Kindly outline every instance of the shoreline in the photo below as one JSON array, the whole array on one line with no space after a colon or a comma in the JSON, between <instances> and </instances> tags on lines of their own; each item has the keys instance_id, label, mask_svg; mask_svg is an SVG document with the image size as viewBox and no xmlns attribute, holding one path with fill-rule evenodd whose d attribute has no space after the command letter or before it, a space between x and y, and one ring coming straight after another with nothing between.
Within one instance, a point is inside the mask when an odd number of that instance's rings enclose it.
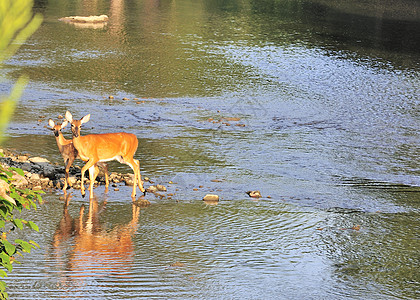
<instances>
[{"instance_id":1,"label":"shoreline","mask_svg":"<svg viewBox=\"0 0 420 300\"><path fill-rule=\"evenodd\" d=\"M45 158L37 156L24 155L7 148L0 148L0 163L6 170L10 167L18 168L23 170L24 176L21 175L14 171L12 171L15 186L19 188L28 188L34 190L42 190L46 192L61 190L64 184L65 176L65 168L64 163L61 165L57 163L55 164ZM124 183L125 185L132 186L133 184L134 175L114 172L109 173L110 187L117 188L117 183ZM69 171L69 178L72 185L68 188L80 189L81 185L81 168L78 166L72 166ZM96 178L94 186L105 185L105 179L104 174L101 169L97 178ZM90 182L88 176L85 180L85 184Z\"/></svg>"}]
</instances>

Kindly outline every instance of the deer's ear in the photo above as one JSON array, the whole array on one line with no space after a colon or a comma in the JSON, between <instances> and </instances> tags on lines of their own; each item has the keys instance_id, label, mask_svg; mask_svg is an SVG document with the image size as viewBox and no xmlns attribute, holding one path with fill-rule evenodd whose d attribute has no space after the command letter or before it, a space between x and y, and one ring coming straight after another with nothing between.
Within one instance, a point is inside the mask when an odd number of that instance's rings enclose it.
<instances>
[{"instance_id":1,"label":"deer's ear","mask_svg":"<svg viewBox=\"0 0 420 300\"><path fill-rule=\"evenodd\" d=\"M89 121L90 119L90 114L89 114L85 116L81 119L81 124L83 124Z\"/></svg>"},{"instance_id":2,"label":"deer's ear","mask_svg":"<svg viewBox=\"0 0 420 300\"><path fill-rule=\"evenodd\" d=\"M61 128L62 129L64 128L68 125L68 121L66 120L62 123Z\"/></svg>"},{"instance_id":3,"label":"deer's ear","mask_svg":"<svg viewBox=\"0 0 420 300\"><path fill-rule=\"evenodd\" d=\"M72 120L72 114L68 111L66 111L65 117L68 122L72 122L73 118Z\"/></svg>"},{"instance_id":4,"label":"deer's ear","mask_svg":"<svg viewBox=\"0 0 420 300\"><path fill-rule=\"evenodd\" d=\"M55 125L54 121L51 119L49 119L48 122L49 126L53 128Z\"/></svg>"}]
</instances>

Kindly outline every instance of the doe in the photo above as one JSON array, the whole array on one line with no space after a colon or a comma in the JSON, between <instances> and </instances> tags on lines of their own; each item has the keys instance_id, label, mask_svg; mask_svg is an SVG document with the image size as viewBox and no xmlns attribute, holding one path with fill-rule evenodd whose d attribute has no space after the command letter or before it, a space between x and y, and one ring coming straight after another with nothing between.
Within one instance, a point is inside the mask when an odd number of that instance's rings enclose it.
<instances>
[{"instance_id":1,"label":"doe","mask_svg":"<svg viewBox=\"0 0 420 300\"><path fill-rule=\"evenodd\" d=\"M81 125L90 120L90 113L79 120L74 120L70 112L68 110L65 116L67 121L71 123L71 128L73 136L73 145L77 150L80 158L86 162L81 171L81 192L83 197L85 196L84 181L84 172L89 169L90 184L89 188L90 198L93 198L93 182L96 176L94 170L94 165L99 162L103 162L116 160L123 164L130 166L134 173L133 190L131 196L134 201L136 194L136 187L137 183L141 192L145 193L142 183L140 172L140 165L139 161L133 158L138 146L138 139L134 134L122 132L116 133L91 134L83 136L80 135L81 131Z\"/></svg>"},{"instance_id":2,"label":"doe","mask_svg":"<svg viewBox=\"0 0 420 300\"><path fill-rule=\"evenodd\" d=\"M67 126L68 122L66 119L62 124L58 123L57 124L51 119L49 119L48 123L51 127L54 133L59 150L64 160L65 166L65 180L63 190L64 192L71 184L69 178L69 170L75 159L79 157L77 149L73 146L73 141L65 139L61 131L63 129ZM108 188L109 183L107 165L106 163L99 162L96 164L103 169L105 174L106 188ZM99 171L96 166L96 172L99 173Z\"/></svg>"}]
</instances>

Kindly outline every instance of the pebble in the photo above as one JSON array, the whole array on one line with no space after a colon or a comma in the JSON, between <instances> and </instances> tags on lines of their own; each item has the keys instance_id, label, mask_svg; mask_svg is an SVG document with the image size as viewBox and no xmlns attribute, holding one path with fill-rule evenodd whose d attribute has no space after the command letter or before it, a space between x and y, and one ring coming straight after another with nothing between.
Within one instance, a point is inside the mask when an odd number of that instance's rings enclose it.
<instances>
[{"instance_id":1,"label":"pebble","mask_svg":"<svg viewBox=\"0 0 420 300\"><path fill-rule=\"evenodd\" d=\"M19 161L27 161L28 160L28 156L24 155L19 155L18 158Z\"/></svg>"},{"instance_id":2,"label":"pebble","mask_svg":"<svg viewBox=\"0 0 420 300\"><path fill-rule=\"evenodd\" d=\"M32 180L39 180L40 179L40 175L36 173L32 173L30 177L28 177Z\"/></svg>"},{"instance_id":3,"label":"pebble","mask_svg":"<svg viewBox=\"0 0 420 300\"><path fill-rule=\"evenodd\" d=\"M145 190L150 193L154 193L158 191L157 190L156 186L150 186Z\"/></svg>"},{"instance_id":4,"label":"pebble","mask_svg":"<svg viewBox=\"0 0 420 300\"><path fill-rule=\"evenodd\" d=\"M245 192L251 197L254 198L260 198L262 197L260 191L256 190L254 191L249 191Z\"/></svg>"},{"instance_id":5,"label":"pebble","mask_svg":"<svg viewBox=\"0 0 420 300\"><path fill-rule=\"evenodd\" d=\"M74 176L69 176L69 178L68 178L71 185L73 185L77 183L77 178Z\"/></svg>"},{"instance_id":6,"label":"pebble","mask_svg":"<svg viewBox=\"0 0 420 300\"><path fill-rule=\"evenodd\" d=\"M167 191L166 187L162 185L158 184L159 185L156 185L157 190L162 191Z\"/></svg>"},{"instance_id":7,"label":"pebble","mask_svg":"<svg viewBox=\"0 0 420 300\"><path fill-rule=\"evenodd\" d=\"M211 180L211 182L224 182L222 180L218 179L215 179Z\"/></svg>"}]
</instances>

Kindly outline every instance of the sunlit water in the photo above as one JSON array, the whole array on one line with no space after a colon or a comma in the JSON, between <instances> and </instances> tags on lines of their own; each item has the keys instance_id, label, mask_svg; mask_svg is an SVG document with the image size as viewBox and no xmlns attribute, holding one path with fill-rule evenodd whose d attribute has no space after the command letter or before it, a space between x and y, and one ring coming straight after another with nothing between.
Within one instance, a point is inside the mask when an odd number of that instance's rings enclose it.
<instances>
[{"instance_id":1,"label":"sunlit water","mask_svg":"<svg viewBox=\"0 0 420 300\"><path fill-rule=\"evenodd\" d=\"M139 208L131 203L129 187L119 186L119 192L97 187L95 201L90 203L74 190L67 210L59 193L47 194L44 203L32 214L42 233L25 233L42 247L25 256L7 280L12 298L216 298L351 299L417 298L419 287L419 129L419 59L416 41L419 25L407 2L400 1L391 8L364 5L356 0L350 9L344 2L244 1L213 2L161 1L82 1L58 2L36 5L45 16L44 24L14 58L7 63L1 91L7 93L14 78L23 73L29 74L31 80L8 132L10 137L5 146L62 163L52 133L45 128L47 121L70 110L77 119L90 112L91 118L82 131L86 133L127 131L138 135L139 147L136 157L140 160L142 175L167 186L173 198L145 197L153 203L149 208ZM110 22L102 28L82 28L59 22L60 16L110 14ZM222 199L217 206L205 205L201 199L207 193L218 193ZM257 201L250 200L245 191L259 189L264 197ZM130 172L128 168L113 163L109 169Z\"/></svg>"}]
</instances>

